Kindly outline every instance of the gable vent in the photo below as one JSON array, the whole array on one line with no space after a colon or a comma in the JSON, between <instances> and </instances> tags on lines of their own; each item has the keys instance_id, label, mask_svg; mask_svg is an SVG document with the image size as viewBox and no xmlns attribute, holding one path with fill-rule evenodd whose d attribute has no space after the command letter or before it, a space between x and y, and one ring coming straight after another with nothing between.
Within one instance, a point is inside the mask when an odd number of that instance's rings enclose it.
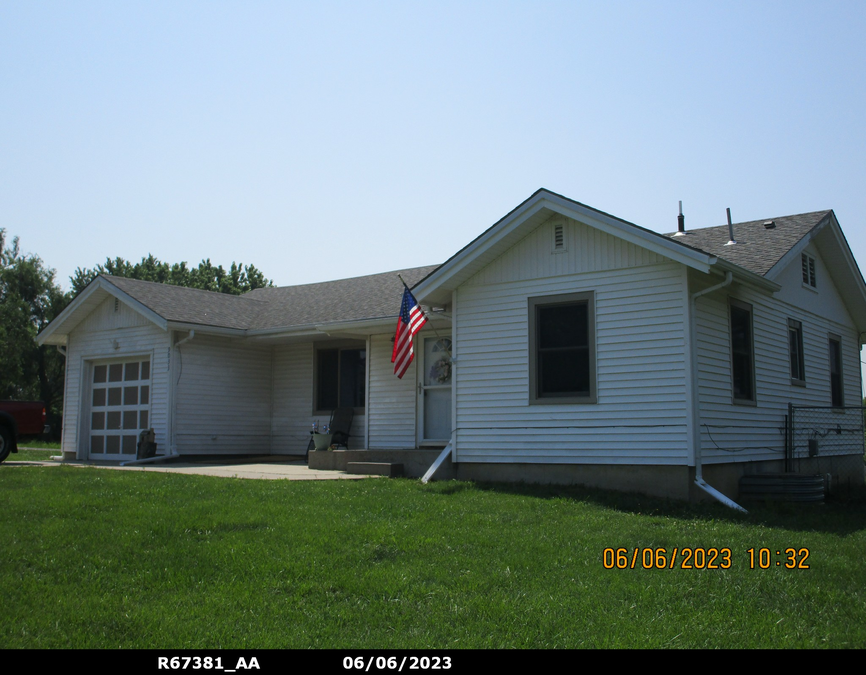
<instances>
[{"instance_id":1,"label":"gable vent","mask_svg":"<svg viewBox=\"0 0 866 675\"><path fill-rule=\"evenodd\" d=\"M119 306L120 308L119 300L120 299L116 298L114 300L114 312L119 312Z\"/></svg>"},{"instance_id":2,"label":"gable vent","mask_svg":"<svg viewBox=\"0 0 866 675\"><path fill-rule=\"evenodd\" d=\"M802 272L803 284L816 289L816 278L815 259L810 255L803 253L801 256Z\"/></svg>"},{"instance_id":3,"label":"gable vent","mask_svg":"<svg viewBox=\"0 0 866 675\"><path fill-rule=\"evenodd\" d=\"M554 232L553 247L554 251L563 251L566 249L565 242L565 235L564 226L562 223L554 224Z\"/></svg>"}]
</instances>

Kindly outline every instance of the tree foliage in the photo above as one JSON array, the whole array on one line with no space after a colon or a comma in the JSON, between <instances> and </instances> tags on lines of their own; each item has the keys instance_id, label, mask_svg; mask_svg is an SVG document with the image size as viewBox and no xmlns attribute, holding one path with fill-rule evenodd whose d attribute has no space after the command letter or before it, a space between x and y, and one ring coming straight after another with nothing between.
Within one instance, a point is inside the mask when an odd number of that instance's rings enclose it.
<instances>
[{"instance_id":1,"label":"tree foliage","mask_svg":"<svg viewBox=\"0 0 866 675\"><path fill-rule=\"evenodd\" d=\"M99 274L104 274L238 295L262 287L273 286L272 281L268 279L253 265L232 263L228 271L221 266L214 266L209 259L202 261L196 268L190 268L186 262L171 264L163 262L150 254L137 263L132 263L119 257L113 259L107 258L105 263L89 269L77 268L71 280L73 294L79 293Z\"/></svg>"},{"instance_id":2,"label":"tree foliage","mask_svg":"<svg viewBox=\"0 0 866 675\"><path fill-rule=\"evenodd\" d=\"M64 369L63 357L51 346L38 347L35 336L66 307L70 299L55 282L55 270L45 267L39 256L22 254L17 236L9 246L5 229L0 228L0 345L0 399L27 400L43 400L48 409L58 416L62 400Z\"/></svg>"}]
</instances>

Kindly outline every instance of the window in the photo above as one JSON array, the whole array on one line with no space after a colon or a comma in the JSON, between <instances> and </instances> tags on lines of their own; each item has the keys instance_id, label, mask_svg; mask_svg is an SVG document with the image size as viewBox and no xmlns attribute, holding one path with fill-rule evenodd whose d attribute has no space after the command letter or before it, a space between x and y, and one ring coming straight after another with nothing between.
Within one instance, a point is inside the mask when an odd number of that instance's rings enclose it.
<instances>
[{"instance_id":1,"label":"window","mask_svg":"<svg viewBox=\"0 0 866 675\"><path fill-rule=\"evenodd\" d=\"M830 380L831 398L831 405L835 407L842 407L844 404L842 362L841 338L838 336L831 335L829 339Z\"/></svg>"},{"instance_id":2,"label":"window","mask_svg":"<svg viewBox=\"0 0 866 675\"><path fill-rule=\"evenodd\" d=\"M788 319L789 354L790 362L790 375L792 384L805 385L804 355L803 346L803 338L802 323L792 319Z\"/></svg>"},{"instance_id":3,"label":"window","mask_svg":"<svg viewBox=\"0 0 866 675\"><path fill-rule=\"evenodd\" d=\"M752 318L752 310L750 305L733 300L730 300L730 307L732 378L733 399L735 403L755 403L754 358Z\"/></svg>"},{"instance_id":4,"label":"window","mask_svg":"<svg viewBox=\"0 0 866 675\"><path fill-rule=\"evenodd\" d=\"M594 292L529 298L529 345L530 403L596 403L594 301Z\"/></svg>"},{"instance_id":5,"label":"window","mask_svg":"<svg viewBox=\"0 0 866 675\"><path fill-rule=\"evenodd\" d=\"M812 288L816 288L816 279L815 258L805 253L801 254L802 276L803 284Z\"/></svg>"},{"instance_id":6,"label":"window","mask_svg":"<svg viewBox=\"0 0 866 675\"><path fill-rule=\"evenodd\" d=\"M321 348L316 350L316 377L315 410L321 413L344 407L365 408L366 352L365 348Z\"/></svg>"}]
</instances>

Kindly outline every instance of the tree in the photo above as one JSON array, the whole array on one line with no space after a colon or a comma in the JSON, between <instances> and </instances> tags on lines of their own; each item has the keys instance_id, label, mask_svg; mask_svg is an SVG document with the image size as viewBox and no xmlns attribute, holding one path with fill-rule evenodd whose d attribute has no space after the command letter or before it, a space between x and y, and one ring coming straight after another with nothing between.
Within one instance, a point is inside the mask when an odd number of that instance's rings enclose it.
<instances>
[{"instance_id":1,"label":"tree","mask_svg":"<svg viewBox=\"0 0 866 675\"><path fill-rule=\"evenodd\" d=\"M195 268L189 268L186 262L176 263L171 265L150 254L137 263L133 264L119 257L113 259L107 258L105 263L89 269L77 268L71 280L73 294L77 294L99 274L105 274L238 295L257 288L273 286L272 281L266 278L255 266L233 263L227 272L222 266L214 267L209 259L204 260Z\"/></svg>"},{"instance_id":2,"label":"tree","mask_svg":"<svg viewBox=\"0 0 866 675\"><path fill-rule=\"evenodd\" d=\"M38 256L21 254L18 237L12 240L11 246L7 245L6 229L0 228L0 344L4 345L0 353L0 399L43 400L54 425L59 421L65 365L62 356L52 347L39 347L35 340L37 334L64 309L70 300L55 282L55 270L46 267Z\"/></svg>"}]
</instances>

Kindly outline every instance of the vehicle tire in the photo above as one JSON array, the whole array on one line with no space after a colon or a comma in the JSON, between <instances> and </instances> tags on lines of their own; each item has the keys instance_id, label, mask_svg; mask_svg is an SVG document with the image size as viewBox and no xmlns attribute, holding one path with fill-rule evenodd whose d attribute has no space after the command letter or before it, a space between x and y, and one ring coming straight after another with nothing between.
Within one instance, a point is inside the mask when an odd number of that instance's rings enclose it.
<instances>
[{"instance_id":1,"label":"vehicle tire","mask_svg":"<svg viewBox=\"0 0 866 675\"><path fill-rule=\"evenodd\" d=\"M0 426L0 462L3 462L7 457L11 451L12 447L12 432L5 426Z\"/></svg>"}]
</instances>

